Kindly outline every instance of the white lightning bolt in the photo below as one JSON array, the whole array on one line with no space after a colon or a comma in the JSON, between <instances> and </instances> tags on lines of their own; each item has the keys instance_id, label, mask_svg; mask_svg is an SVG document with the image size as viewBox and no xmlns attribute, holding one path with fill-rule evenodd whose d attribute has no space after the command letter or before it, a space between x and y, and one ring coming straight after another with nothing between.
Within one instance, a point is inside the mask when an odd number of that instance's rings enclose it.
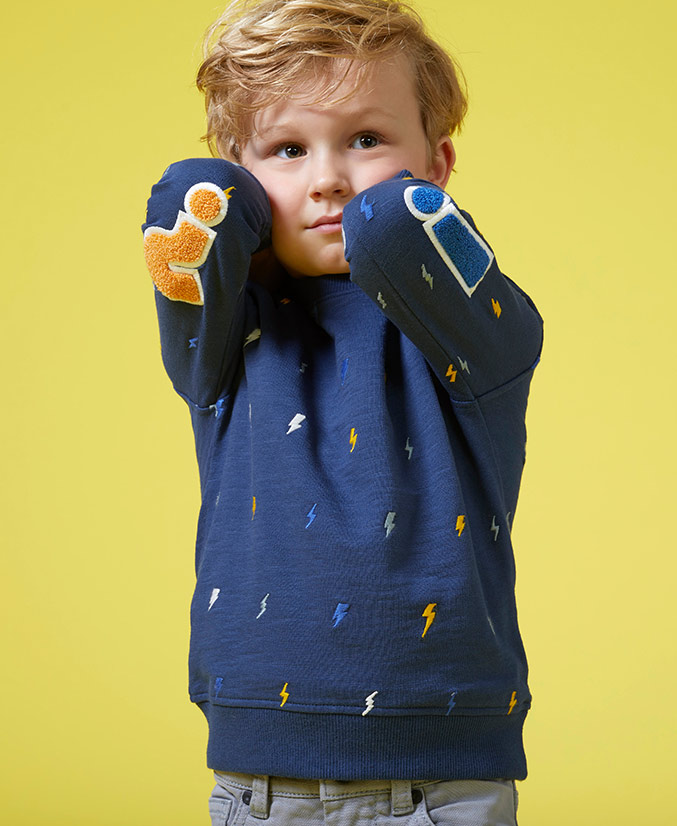
<instances>
[{"instance_id":1,"label":"white lightning bolt","mask_svg":"<svg viewBox=\"0 0 677 826\"><path fill-rule=\"evenodd\" d=\"M407 438L407 442L405 448L406 452L407 450L409 454L409 460L411 460L412 455L413 451L413 447L410 445L410 441L408 436Z\"/></svg>"},{"instance_id":2,"label":"white lightning bolt","mask_svg":"<svg viewBox=\"0 0 677 826\"><path fill-rule=\"evenodd\" d=\"M374 707L374 700L375 696L380 692L375 691L365 698L366 707L364 711L362 712L362 716L366 716Z\"/></svg>"},{"instance_id":3,"label":"white lightning bolt","mask_svg":"<svg viewBox=\"0 0 677 826\"><path fill-rule=\"evenodd\" d=\"M470 374L470 372L467 361L462 359L458 355L458 361L461 368L463 370Z\"/></svg>"},{"instance_id":4,"label":"white lightning bolt","mask_svg":"<svg viewBox=\"0 0 677 826\"><path fill-rule=\"evenodd\" d=\"M297 413L289 423L289 429L286 434L288 435L296 430L300 429L302 423L306 418L304 414Z\"/></svg>"},{"instance_id":5,"label":"white lightning bolt","mask_svg":"<svg viewBox=\"0 0 677 826\"><path fill-rule=\"evenodd\" d=\"M301 373L305 373L305 370L308 365L304 362L301 363L300 371Z\"/></svg>"},{"instance_id":6,"label":"white lightning bolt","mask_svg":"<svg viewBox=\"0 0 677 826\"><path fill-rule=\"evenodd\" d=\"M492 518L492 522L491 529L494 533L494 540L496 543L500 529L500 528L501 527L496 524L496 519L495 514Z\"/></svg>"},{"instance_id":7,"label":"white lightning bolt","mask_svg":"<svg viewBox=\"0 0 677 826\"><path fill-rule=\"evenodd\" d=\"M243 346L244 347L261 337L261 328L257 328L250 332L245 340Z\"/></svg>"},{"instance_id":8,"label":"white lightning bolt","mask_svg":"<svg viewBox=\"0 0 677 826\"><path fill-rule=\"evenodd\" d=\"M380 305L381 305L383 309L385 309L387 305L383 297L381 292L379 291L377 296L377 300Z\"/></svg>"},{"instance_id":9,"label":"white lightning bolt","mask_svg":"<svg viewBox=\"0 0 677 826\"><path fill-rule=\"evenodd\" d=\"M258 619L265 613L267 606L267 600L271 594L267 593L263 599L260 604L260 612L256 617L256 619Z\"/></svg>"},{"instance_id":10,"label":"white lightning bolt","mask_svg":"<svg viewBox=\"0 0 677 826\"><path fill-rule=\"evenodd\" d=\"M220 589L215 587L212 591L209 604L208 611L211 610L211 609L218 598L220 593Z\"/></svg>"},{"instance_id":11,"label":"white lightning bolt","mask_svg":"<svg viewBox=\"0 0 677 826\"><path fill-rule=\"evenodd\" d=\"M387 538L395 527L394 522L396 516L396 512L389 512L384 523L384 526L386 530L386 536Z\"/></svg>"}]
</instances>

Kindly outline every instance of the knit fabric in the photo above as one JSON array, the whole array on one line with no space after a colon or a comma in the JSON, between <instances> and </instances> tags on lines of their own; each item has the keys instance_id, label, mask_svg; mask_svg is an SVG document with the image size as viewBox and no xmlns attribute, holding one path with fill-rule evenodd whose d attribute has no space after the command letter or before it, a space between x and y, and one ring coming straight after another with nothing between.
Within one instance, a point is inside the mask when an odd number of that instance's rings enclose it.
<instances>
[{"instance_id":1,"label":"knit fabric","mask_svg":"<svg viewBox=\"0 0 677 826\"><path fill-rule=\"evenodd\" d=\"M202 490L196 554L197 581L191 610L190 695L209 719L208 765L220 771L327 779L399 779L522 778L527 774L521 731L531 699L514 598L515 567L510 535L525 456L525 413L530 380L541 349L542 322L531 300L498 269L493 253L470 218L442 190L405 172L358 195L344 210L343 223L350 274L287 279L277 294L247 279L251 254L269 245L270 211L263 187L245 169L218 159L197 159L172 165L152 191L145 228L146 253L155 284L164 364L191 412Z\"/></svg>"}]
</instances>

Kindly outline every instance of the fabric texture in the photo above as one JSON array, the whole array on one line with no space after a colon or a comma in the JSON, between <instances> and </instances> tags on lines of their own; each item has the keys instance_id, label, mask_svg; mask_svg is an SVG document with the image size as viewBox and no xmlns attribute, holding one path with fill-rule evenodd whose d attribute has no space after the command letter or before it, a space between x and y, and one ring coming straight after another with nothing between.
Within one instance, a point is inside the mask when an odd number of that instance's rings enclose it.
<instances>
[{"instance_id":1,"label":"fabric texture","mask_svg":"<svg viewBox=\"0 0 677 826\"><path fill-rule=\"evenodd\" d=\"M470 219L444 191L405 172L360 194L344 209L343 224L350 274L288 279L274 293L247 279L252 254L270 244L270 208L263 188L247 170L219 159L197 159L172 165L151 192L144 237L156 294L164 365L192 415L202 494L196 550L196 584L191 612L190 695L209 721L208 765L215 770L297 778L370 779L521 779L527 774L521 731L531 699L514 598L515 570L511 534L525 455L525 413L531 377L541 350L542 322L531 300L499 270L493 252Z\"/></svg>"}]
</instances>

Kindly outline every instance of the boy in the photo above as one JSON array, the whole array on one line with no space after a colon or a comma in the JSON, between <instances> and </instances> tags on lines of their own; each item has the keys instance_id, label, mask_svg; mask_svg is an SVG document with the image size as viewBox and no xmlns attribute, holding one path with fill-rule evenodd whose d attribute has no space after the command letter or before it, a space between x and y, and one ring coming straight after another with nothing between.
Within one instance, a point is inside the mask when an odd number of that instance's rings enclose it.
<instances>
[{"instance_id":1,"label":"boy","mask_svg":"<svg viewBox=\"0 0 677 826\"><path fill-rule=\"evenodd\" d=\"M541 349L542 322L530 299L498 270L492 250L444 190L456 159L450 136L462 121L466 105L452 61L425 33L413 10L386 0L266 0L236 5L214 25L197 83L207 96L210 141L222 157L174 163L152 191L145 228L146 258L155 283L164 363L192 415L202 492L196 559L197 581L191 612L190 694L209 722L208 762L218 782L209 804L213 823L367 822L515 824L514 780L527 776L521 734L530 699L514 600L514 564L510 536L524 459L524 421L529 383Z\"/></svg>"}]
</instances>

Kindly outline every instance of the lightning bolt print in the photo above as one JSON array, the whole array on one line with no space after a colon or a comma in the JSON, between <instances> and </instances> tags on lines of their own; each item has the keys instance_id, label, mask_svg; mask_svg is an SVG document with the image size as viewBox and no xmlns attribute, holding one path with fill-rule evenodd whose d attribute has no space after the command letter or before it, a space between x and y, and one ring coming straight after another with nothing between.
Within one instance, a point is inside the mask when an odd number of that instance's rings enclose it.
<instances>
[{"instance_id":1,"label":"lightning bolt print","mask_svg":"<svg viewBox=\"0 0 677 826\"><path fill-rule=\"evenodd\" d=\"M362 712L362 716L366 716L374 707L374 699L379 692L375 691L368 695L365 699L366 709Z\"/></svg>"},{"instance_id":2,"label":"lightning bolt print","mask_svg":"<svg viewBox=\"0 0 677 826\"><path fill-rule=\"evenodd\" d=\"M405 448L409 455L408 454L408 459L411 460L413 451L413 448L410 443L409 437L407 437L407 442Z\"/></svg>"},{"instance_id":3,"label":"lightning bolt print","mask_svg":"<svg viewBox=\"0 0 677 826\"><path fill-rule=\"evenodd\" d=\"M450 381L450 383L454 383L456 381L457 371L452 364L450 364L447 371L446 376Z\"/></svg>"},{"instance_id":4,"label":"lightning bolt print","mask_svg":"<svg viewBox=\"0 0 677 826\"><path fill-rule=\"evenodd\" d=\"M455 706L456 704L456 700L457 692L453 692L450 697L448 704L448 709L446 715L447 716L449 716L452 710Z\"/></svg>"},{"instance_id":5,"label":"lightning bolt print","mask_svg":"<svg viewBox=\"0 0 677 826\"><path fill-rule=\"evenodd\" d=\"M344 359L342 364L341 375L341 386L344 385L348 369L349 359L348 357Z\"/></svg>"},{"instance_id":6,"label":"lightning bolt print","mask_svg":"<svg viewBox=\"0 0 677 826\"><path fill-rule=\"evenodd\" d=\"M261 338L261 328L256 328L248 335L244 342L243 347L245 347L249 344Z\"/></svg>"},{"instance_id":7,"label":"lightning bolt print","mask_svg":"<svg viewBox=\"0 0 677 826\"><path fill-rule=\"evenodd\" d=\"M499 302L493 298L491 299L493 310L497 318L501 318L500 317L502 310Z\"/></svg>"},{"instance_id":8,"label":"lightning bolt print","mask_svg":"<svg viewBox=\"0 0 677 826\"><path fill-rule=\"evenodd\" d=\"M421 268L421 272L422 278L429 284L431 291L433 288L433 277L426 269L425 265L423 263Z\"/></svg>"},{"instance_id":9,"label":"lightning bolt print","mask_svg":"<svg viewBox=\"0 0 677 826\"><path fill-rule=\"evenodd\" d=\"M211 593L208 609L209 612L217 600L219 596L220 592L220 588L214 588Z\"/></svg>"},{"instance_id":10,"label":"lightning bolt print","mask_svg":"<svg viewBox=\"0 0 677 826\"><path fill-rule=\"evenodd\" d=\"M458 535L460 538L466 525L465 520L465 515L458 515L456 522L456 527L455 529L458 533Z\"/></svg>"},{"instance_id":11,"label":"lightning bolt print","mask_svg":"<svg viewBox=\"0 0 677 826\"><path fill-rule=\"evenodd\" d=\"M458 360L459 364L462 370L470 374L470 372L467 361L460 358L460 356L459 355Z\"/></svg>"},{"instance_id":12,"label":"lightning bolt print","mask_svg":"<svg viewBox=\"0 0 677 826\"><path fill-rule=\"evenodd\" d=\"M309 520L305 527L307 529L313 522L315 520L316 514L315 512L317 507L317 503L315 503L307 515L307 516Z\"/></svg>"},{"instance_id":13,"label":"lightning bolt print","mask_svg":"<svg viewBox=\"0 0 677 826\"><path fill-rule=\"evenodd\" d=\"M387 306L387 304L380 291L379 291L377 296L377 300L378 302L382 307L384 310Z\"/></svg>"},{"instance_id":14,"label":"lightning bolt print","mask_svg":"<svg viewBox=\"0 0 677 826\"><path fill-rule=\"evenodd\" d=\"M351 428L350 438L351 448L350 453L352 453L354 449L356 444L357 434L355 430L355 428Z\"/></svg>"},{"instance_id":15,"label":"lightning bolt print","mask_svg":"<svg viewBox=\"0 0 677 826\"><path fill-rule=\"evenodd\" d=\"M267 608L267 601L270 596L270 593L267 593L263 599L260 604L260 611L256 618L257 620L266 612Z\"/></svg>"},{"instance_id":16,"label":"lightning bolt print","mask_svg":"<svg viewBox=\"0 0 677 826\"><path fill-rule=\"evenodd\" d=\"M494 532L494 542L496 542L497 541L500 529L500 526L496 524L496 519L495 514L492 518L492 520L491 531Z\"/></svg>"},{"instance_id":17,"label":"lightning bolt print","mask_svg":"<svg viewBox=\"0 0 677 826\"><path fill-rule=\"evenodd\" d=\"M284 707L284 706L287 701L289 697L289 693L286 690L288 686L288 682L287 684L286 682L282 690L279 695L283 698L282 702L279 707Z\"/></svg>"},{"instance_id":18,"label":"lightning bolt print","mask_svg":"<svg viewBox=\"0 0 677 826\"><path fill-rule=\"evenodd\" d=\"M297 413L290 422L288 426L289 428L285 435L288 435L293 432L300 429L302 424L306 419L305 415Z\"/></svg>"},{"instance_id":19,"label":"lightning bolt print","mask_svg":"<svg viewBox=\"0 0 677 826\"><path fill-rule=\"evenodd\" d=\"M373 209L373 203L368 203L365 195L362 199L360 207L360 211L364 214L366 220L369 221L373 218L374 214Z\"/></svg>"},{"instance_id":20,"label":"lightning bolt print","mask_svg":"<svg viewBox=\"0 0 677 826\"><path fill-rule=\"evenodd\" d=\"M333 617L333 628L336 628L345 617L346 617L350 604L338 603L335 611Z\"/></svg>"},{"instance_id":21,"label":"lightning bolt print","mask_svg":"<svg viewBox=\"0 0 677 826\"><path fill-rule=\"evenodd\" d=\"M423 632L421 638L423 639L426 635L436 616L436 612L434 610L437 604L438 603L432 603L427 606L422 615L422 617L426 618L426 624Z\"/></svg>"},{"instance_id":22,"label":"lightning bolt print","mask_svg":"<svg viewBox=\"0 0 677 826\"><path fill-rule=\"evenodd\" d=\"M395 526L394 521L395 523L396 512L389 512L386 518L384 523L384 527L386 530L386 537L389 537Z\"/></svg>"},{"instance_id":23,"label":"lightning bolt print","mask_svg":"<svg viewBox=\"0 0 677 826\"><path fill-rule=\"evenodd\" d=\"M252 501L252 520L253 520L255 515L256 509L256 498L257 497L253 496Z\"/></svg>"},{"instance_id":24,"label":"lightning bolt print","mask_svg":"<svg viewBox=\"0 0 677 826\"><path fill-rule=\"evenodd\" d=\"M517 701L516 697L518 692L514 691L513 690L509 706L508 715L510 715L515 706Z\"/></svg>"}]
</instances>

